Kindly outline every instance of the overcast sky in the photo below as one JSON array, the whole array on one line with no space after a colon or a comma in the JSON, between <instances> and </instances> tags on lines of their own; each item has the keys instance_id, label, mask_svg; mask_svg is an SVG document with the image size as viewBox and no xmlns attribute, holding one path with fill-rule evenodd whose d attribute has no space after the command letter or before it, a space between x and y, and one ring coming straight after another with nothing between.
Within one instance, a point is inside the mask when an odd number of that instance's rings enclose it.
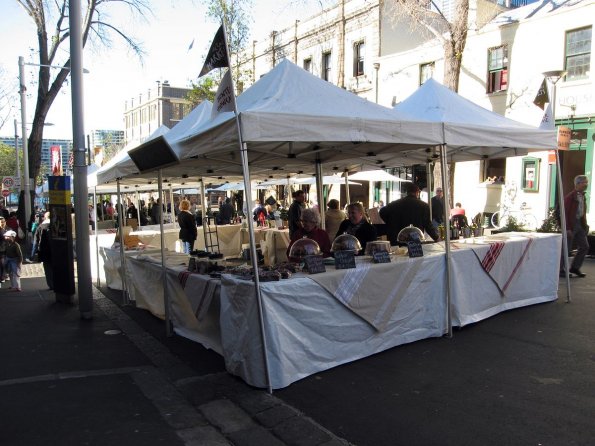
<instances>
[{"instance_id":1,"label":"overcast sky","mask_svg":"<svg viewBox=\"0 0 595 446\"><path fill-rule=\"evenodd\" d=\"M191 80L195 80L218 25L208 20L205 14L205 8L200 2L191 0L151 0L153 15L146 21L134 19L123 9L112 10L110 21L116 23L141 42L146 54L142 63L114 36L112 49L98 49L87 47L84 52L83 65L90 72L84 75L84 104L85 108L84 125L86 133L94 129L123 129L123 114L125 101L155 86L156 81L168 80L172 86L188 86ZM23 56L26 62L39 62L33 50L37 48L35 28L31 20L15 0L1 0L0 5L0 37L2 44L0 55L0 64L5 76L4 83L15 92L14 110L8 122L0 131L0 136L14 136L13 118L20 120L20 107L18 99L18 57ZM320 3L316 0L256 0L253 14L254 22L252 40L261 37L274 29L282 29L293 24L294 20L307 17L320 11ZM46 121L55 125L46 127L43 137L72 139L70 84L64 86L49 113ZM36 67L27 66L24 71L29 92L35 91ZM30 122L34 109L34 96L28 95L27 110ZM70 51L67 42L62 51ZM192 50L187 50L193 39L194 43Z\"/></svg>"}]
</instances>

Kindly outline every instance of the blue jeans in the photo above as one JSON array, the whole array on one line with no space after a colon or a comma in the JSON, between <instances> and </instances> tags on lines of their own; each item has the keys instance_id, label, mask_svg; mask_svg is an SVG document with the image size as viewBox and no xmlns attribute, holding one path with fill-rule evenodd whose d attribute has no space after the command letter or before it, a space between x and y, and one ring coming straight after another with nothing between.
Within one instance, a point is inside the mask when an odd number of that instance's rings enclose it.
<instances>
[{"instance_id":1,"label":"blue jeans","mask_svg":"<svg viewBox=\"0 0 595 446\"><path fill-rule=\"evenodd\" d=\"M10 279L12 289L20 289L21 287L20 281L21 269L21 265L18 258L6 257L6 265Z\"/></svg>"},{"instance_id":2,"label":"blue jeans","mask_svg":"<svg viewBox=\"0 0 595 446\"><path fill-rule=\"evenodd\" d=\"M194 241L182 241L182 245L184 253L186 254L190 254L193 249Z\"/></svg>"}]
</instances>

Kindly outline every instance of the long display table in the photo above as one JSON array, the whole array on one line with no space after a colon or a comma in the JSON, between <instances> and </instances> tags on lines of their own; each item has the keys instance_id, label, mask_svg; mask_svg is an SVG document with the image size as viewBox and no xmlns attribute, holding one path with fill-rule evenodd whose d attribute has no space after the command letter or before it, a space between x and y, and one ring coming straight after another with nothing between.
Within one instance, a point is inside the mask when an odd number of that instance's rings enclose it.
<instances>
[{"instance_id":1,"label":"long display table","mask_svg":"<svg viewBox=\"0 0 595 446\"><path fill-rule=\"evenodd\" d=\"M311 374L409 342L442 335L447 331L446 300L446 260L443 244L424 245L425 256L420 258L396 257L388 264L373 264L359 260L356 269L338 271L328 265L326 273L310 276L300 273L287 280L260 283L271 384L273 388L280 388ZM475 238L473 243L458 242L452 244L451 264L453 281L451 306L454 326L478 321L509 309L557 299L558 259L561 238L559 234L522 234ZM223 355L228 371L243 378L247 383L259 387L266 387L262 342L253 282L223 274L221 280L187 272L180 258L167 260L167 280L173 327L178 334L201 343ZM164 314L160 258L154 255L141 255L130 259L132 285L139 293L136 299L144 308ZM485 259L493 260L490 268Z\"/></svg>"}]
</instances>

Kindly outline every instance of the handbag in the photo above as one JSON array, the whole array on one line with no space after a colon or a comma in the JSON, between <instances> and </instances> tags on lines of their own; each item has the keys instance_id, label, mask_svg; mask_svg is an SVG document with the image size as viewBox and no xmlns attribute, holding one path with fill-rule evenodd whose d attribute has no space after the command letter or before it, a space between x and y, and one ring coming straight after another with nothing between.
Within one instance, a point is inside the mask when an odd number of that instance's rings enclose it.
<instances>
[{"instance_id":1,"label":"handbag","mask_svg":"<svg viewBox=\"0 0 595 446\"><path fill-rule=\"evenodd\" d=\"M19 226L17 230L17 234L19 239L23 239L25 238L25 234L20 226Z\"/></svg>"}]
</instances>

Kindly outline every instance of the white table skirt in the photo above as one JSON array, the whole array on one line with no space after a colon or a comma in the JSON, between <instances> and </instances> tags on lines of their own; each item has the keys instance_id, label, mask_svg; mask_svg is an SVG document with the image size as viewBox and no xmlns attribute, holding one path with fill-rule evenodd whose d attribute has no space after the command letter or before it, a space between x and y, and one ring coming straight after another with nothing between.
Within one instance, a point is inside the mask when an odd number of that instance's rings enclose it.
<instances>
[{"instance_id":1,"label":"white table skirt","mask_svg":"<svg viewBox=\"0 0 595 446\"><path fill-rule=\"evenodd\" d=\"M509 244L519 244L527 241L527 237L532 237L532 242L520 264L516 273L511 279L508 288L502 293L494 282L486 273L477 257L469 247L474 245L459 244L463 248L451 250L452 286L452 307L453 326L462 326L483 320L506 310L556 300L558 295L561 234L531 233L507 233L502 235L477 239L489 242L499 240Z\"/></svg>"},{"instance_id":2,"label":"white table skirt","mask_svg":"<svg viewBox=\"0 0 595 446\"><path fill-rule=\"evenodd\" d=\"M271 383L273 388L282 388L306 376L406 343L430 337L440 336L446 332L445 257L442 246L436 244L423 247L429 254L419 261L424 263L415 270L415 276L387 322L379 331L348 308L323 287L307 276L298 274L288 280L261 283ZM223 355L229 372L238 375L251 385L265 387L264 362L255 294L252 282L224 274L219 288L207 293L212 299L206 311L200 308L208 286L212 286L212 279L194 274L188 279L184 266L175 266L175 258L167 261L167 277L174 329L178 334L201 343ZM483 319L512 308L557 299L560 234L532 234L532 243L504 295L486 273L470 244L458 243L453 247L451 261L453 276L452 299L453 323L460 326ZM160 271L159 258L149 258L130 258L131 281L137 305L163 317L163 294ZM399 258L389 265L372 265L366 279L371 293L375 288L374 284L393 280L409 259ZM495 238L485 237L482 243L505 239L505 243L521 243L525 235ZM202 310L200 321L196 314Z\"/></svg>"},{"instance_id":3,"label":"white table skirt","mask_svg":"<svg viewBox=\"0 0 595 446\"><path fill-rule=\"evenodd\" d=\"M443 291L445 283L444 255L423 258L423 267L418 270L414 281L409 284L414 292L405 292L383 331L378 331L342 304L326 290L308 277L298 277L277 282L261 283L270 376L273 389L281 388L309 375L380 352L395 346L431 337L441 337L447 330ZM222 279L221 296L221 334L227 371L243 378L249 384L258 387L266 387L264 363L256 301L252 283L225 274ZM378 275L372 274L370 278L370 292L374 291L374 280L387 280L396 272L383 269Z\"/></svg>"}]
</instances>

